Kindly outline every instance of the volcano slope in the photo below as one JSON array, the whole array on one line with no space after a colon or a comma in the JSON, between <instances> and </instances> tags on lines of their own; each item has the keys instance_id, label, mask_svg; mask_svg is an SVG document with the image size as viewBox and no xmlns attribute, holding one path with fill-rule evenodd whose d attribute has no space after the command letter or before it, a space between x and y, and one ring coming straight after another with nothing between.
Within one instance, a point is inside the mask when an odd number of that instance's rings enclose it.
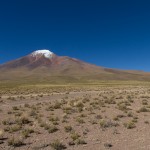
<instances>
[{"instance_id":1,"label":"volcano slope","mask_svg":"<svg viewBox=\"0 0 150 150\"><path fill-rule=\"evenodd\" d=\"M85 82L101 80L128 80L149 81L150 79L150 73L148 73L140 71L131 71L106 68L90 64L77 59L66 56L58 56L52 52L48 50L37 50L26 56L17 59L6 63L1 65L0 66L0 80L3 81L7 81L28 82L28 83L35 82L47 82L51 83L70 82L76 82L80 83L81 82Z\"/></svg>"}]
</instances>

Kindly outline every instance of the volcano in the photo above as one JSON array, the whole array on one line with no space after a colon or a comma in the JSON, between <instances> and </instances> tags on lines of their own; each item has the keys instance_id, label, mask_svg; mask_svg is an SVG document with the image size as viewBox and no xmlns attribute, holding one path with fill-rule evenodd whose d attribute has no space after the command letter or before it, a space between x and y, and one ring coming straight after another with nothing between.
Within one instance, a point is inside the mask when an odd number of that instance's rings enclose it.
<instances>
[{"instance_id":1,"label":"volcano","mask_svg":"<svg viewBox=\"0 0 150 150\"><path fill-rule=\"evenodd\" d=\"M26 56L17 59L6 63L1 65L0 66L0 79L3 80L7 80L28 79L34 79L38 80L41 79L45 79L50 80L55 77L64 78L75 79L80 80L78 79L93 80L149 80L150 78L150 74L145 72L137 71L129 71L114 69L106 68L90 64L74 58L71 58L67 56L58 56L49 50L43 49L45 50L37 50Z\"/></svg>"}]
</instances>

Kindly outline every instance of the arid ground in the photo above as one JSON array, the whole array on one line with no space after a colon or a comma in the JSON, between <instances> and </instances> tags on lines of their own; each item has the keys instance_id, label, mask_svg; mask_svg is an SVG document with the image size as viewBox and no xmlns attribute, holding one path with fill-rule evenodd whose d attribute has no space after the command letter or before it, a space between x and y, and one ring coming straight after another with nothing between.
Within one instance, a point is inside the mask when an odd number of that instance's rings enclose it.
<instances>
[{"instance_id":1,"label":"arid ground","mask_svg":"<svg viewBox=\"0 0 150 150\"><path fill-rule=\"evenodd\" d=\"M18 85L14 86L0 86L0 150L56 150L61 150L65 149L72 150L103 150L107 149L116 150L150 150L150 83L124 82L118 81L116 84L115 81L112 83L106 82L96 85L26 85L22 86Z\"/></svg>"}]
</instances>

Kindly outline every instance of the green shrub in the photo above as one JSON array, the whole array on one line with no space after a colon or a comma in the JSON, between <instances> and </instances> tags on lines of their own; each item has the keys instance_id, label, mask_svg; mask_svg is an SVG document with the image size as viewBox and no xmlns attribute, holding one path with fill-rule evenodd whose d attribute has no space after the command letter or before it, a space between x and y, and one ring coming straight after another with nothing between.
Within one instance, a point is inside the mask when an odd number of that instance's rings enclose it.
<instances>
[{"instance_id":1,"label":"green shrub","mask_svg":"<svg viewBox=\"0 0 150 150\"><path fill-rule=\"evenodd\" d=\"M128 129L132 129L136 127L134 122L131 121L127 123L124 123L124 126Z\"/></svg>"},{"instance_id":2,"label":"green shrub","mask_svg":"<svg viewBox=\"0 0 150 150\"><path fill-rule=\"evenodd\" d=\"M23 145L23 140L19 139L15 139L14 137L8 140L8 145L11 146L15 147L19 147Z\"/></svg>"},{"instance_id":3,"label":"green shrub","mask_svg":"<svg viewBox=\"0 0 150 150\"><path fill-rule=\"evenodd\" d=\"M52 144L51 142L51 147L55 150L61 150L66 149L66 146L59 141L60 140L55 140Z\"/></svg>"},{"instance_id":4,"label":"green shrub","mask_svg":"<svg viewBox=\"0 0 150 150\"><path fill-rule=\"evenodd\" d=\"M70 132L74 129L70 126L66 126L64 127L66 132Z\"/></svg>"}]
</instances>

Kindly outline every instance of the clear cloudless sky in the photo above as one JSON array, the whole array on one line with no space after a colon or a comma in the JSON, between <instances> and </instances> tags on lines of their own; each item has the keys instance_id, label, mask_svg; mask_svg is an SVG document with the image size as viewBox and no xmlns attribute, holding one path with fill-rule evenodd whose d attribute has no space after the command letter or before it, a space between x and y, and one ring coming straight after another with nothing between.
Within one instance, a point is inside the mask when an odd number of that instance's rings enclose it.
<instances>
[{"instance_id":1,"label":"clear cloudless sky","mask_svg":"<svg viewBox=\"0 0 150 150\"><path fill-rule=\"evenodd\" d=\"M37 49L49 49L58 55L64 56L65 55L83 60L84 61L101 66L112 68L141 70L150 71L150 0L1 0L0 3L0 64L20 57L28 54Z\"/></svg>"}]
</instances>

